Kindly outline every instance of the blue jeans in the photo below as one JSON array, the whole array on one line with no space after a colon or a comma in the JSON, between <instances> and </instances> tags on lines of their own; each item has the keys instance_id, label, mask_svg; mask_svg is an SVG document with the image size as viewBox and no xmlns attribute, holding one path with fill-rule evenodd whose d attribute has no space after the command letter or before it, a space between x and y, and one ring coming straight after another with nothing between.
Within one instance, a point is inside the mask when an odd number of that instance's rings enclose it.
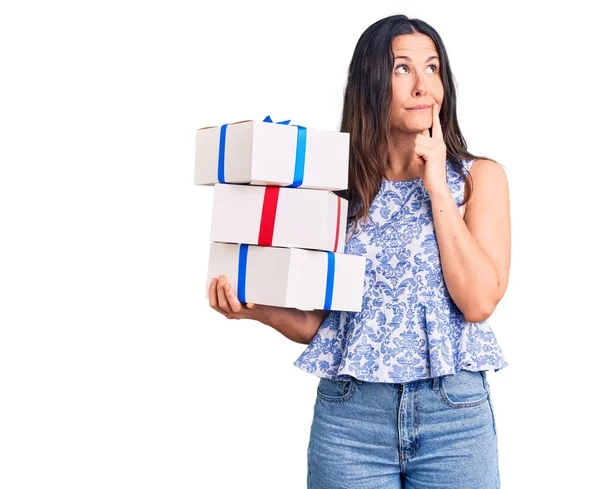
<instances>
[{"instance_id":1,"label":"blue jeans","mask_svg":"<svg viewBox=\"0 0 600 489\"><path fill-rule=\"evenodd\" d=\"M400 384L363 382L354 378L344 381L321 378L318 387L307 455L308 461L308 489L498 489L500 485L496 431L493 410L485 371L474 372L461 369L458 374Z\"/></svg>"}]
</instances>

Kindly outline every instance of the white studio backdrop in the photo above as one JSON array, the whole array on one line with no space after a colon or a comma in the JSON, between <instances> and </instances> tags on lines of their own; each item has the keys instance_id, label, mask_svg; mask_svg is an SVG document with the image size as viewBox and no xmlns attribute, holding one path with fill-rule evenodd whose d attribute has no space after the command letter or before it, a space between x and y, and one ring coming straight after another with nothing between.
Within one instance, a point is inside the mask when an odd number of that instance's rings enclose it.
<instances>
[{"instance_id":1,"label":"white studio backdrop","mask_svg":"<svg viewBox=\"0 0 600 489\"><path fill-rule=\"evenodd\" d=\"M306 488L306 453L318 378L292 366L305 346L293 343L268 326L252 321L229 321L210 308L204 297L213 189L192 184L196 128L267 116L319 129L339 130L343 91L351 55L361 33L375 20L401 13L428 21L444 39L458 87L458 117L469 150L503 163L509 178L512 226L512 263L508 291L490 320L510 366L488 376L496 414L502 487L591 487L599 432L591 396L596 392L595 351L599 341L597 240L598 164L597 30L583 2L567 2L553 9L546 3L400 2L65 2L4 4L0 11L0 485L3 489L46 488Z\"/></svg>"}]
</instances>

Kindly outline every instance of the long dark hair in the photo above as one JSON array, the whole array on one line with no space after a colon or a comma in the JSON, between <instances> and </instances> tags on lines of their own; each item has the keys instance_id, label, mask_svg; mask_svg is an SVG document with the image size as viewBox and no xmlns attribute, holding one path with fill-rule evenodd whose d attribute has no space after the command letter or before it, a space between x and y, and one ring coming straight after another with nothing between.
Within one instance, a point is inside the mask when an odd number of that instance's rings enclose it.
<instances>
[{"instance_id":1,"label":"long dark hair","mask_svg":"<svg viewBox=\"0 0 600 489\"><path fill-rule=\"evenodd\" d=\"M440 71L443 83L444 97L440 113L440 120L447 150L447 158L452 167L456 169L465 183L465 196L461 205L469 201L472 191L472 177L464 169L462 160L491 158L474 155L467 151L466 142L459 128L456 112L456 89L445 47L439 35L433 27L420 19L410 19L404 15L395 15L379 20L366 29L357 42L348 71L348 79L344 94L343 112L340 131L350 133L350 151L348 189L334 192L348 200L348 221L356 229L360 218L365 225L371 204L380 189L388 159L388 146L390 139L390 124L392 91L391 84L394 62L392 42L398 35L420 33L430 36L436 46L440 60Z\"/></svg>"}]
</instances>

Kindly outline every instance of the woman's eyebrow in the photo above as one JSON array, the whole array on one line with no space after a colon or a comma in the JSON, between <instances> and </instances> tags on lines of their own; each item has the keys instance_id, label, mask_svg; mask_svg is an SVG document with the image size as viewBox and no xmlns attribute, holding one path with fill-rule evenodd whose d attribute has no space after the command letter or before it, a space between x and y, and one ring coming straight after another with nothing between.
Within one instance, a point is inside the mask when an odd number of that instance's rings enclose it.
<instances>
[{"instance_id":1,"label":"woman's eyebrow","mask_svg":"<svg viewBox=\"0 0 600 489\"><path fill-rule=\"evenodd\" d=\"M407 60L412 62L411 58L407 56L397 56L393 59L403 58ZM440 59L436 56L431 56L425 60L425 64L426 63L434 59Z\"/></svg>"}]
</instances>

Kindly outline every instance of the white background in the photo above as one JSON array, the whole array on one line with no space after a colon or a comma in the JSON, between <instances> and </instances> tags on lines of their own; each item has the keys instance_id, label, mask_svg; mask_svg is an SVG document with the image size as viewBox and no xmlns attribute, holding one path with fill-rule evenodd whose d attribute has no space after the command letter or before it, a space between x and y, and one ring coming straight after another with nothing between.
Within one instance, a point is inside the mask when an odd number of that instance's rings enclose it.
<instances>
[{"instance_id":1,"label":"white background","mask_svg":"<svg viewBox=\"0 0 600 489\"><path fill-rule=\"evenodd\" d=\"M0 486L4 488L179 488L220 487L306 488L306 452L318 379L291 365L306 346L293 343L269 327L255 321L229 321L209 307L205 294L212 188L192 185L196 128L267 116L319 129L338 129L348 65L359 35L375 20L402 13L428 21L444 39L458 87L458 117L470 151L502 162L509 176L513 241L508 291L490 321L510 366L488 376L496 415L503 488L589 487L595 479L598 432L593 396L598 390L598 176L598 40L594 17L575 1L554 7L527 3L407 2L131 2L15 2L0 9Z\"/></svg>"}]
</instances>

